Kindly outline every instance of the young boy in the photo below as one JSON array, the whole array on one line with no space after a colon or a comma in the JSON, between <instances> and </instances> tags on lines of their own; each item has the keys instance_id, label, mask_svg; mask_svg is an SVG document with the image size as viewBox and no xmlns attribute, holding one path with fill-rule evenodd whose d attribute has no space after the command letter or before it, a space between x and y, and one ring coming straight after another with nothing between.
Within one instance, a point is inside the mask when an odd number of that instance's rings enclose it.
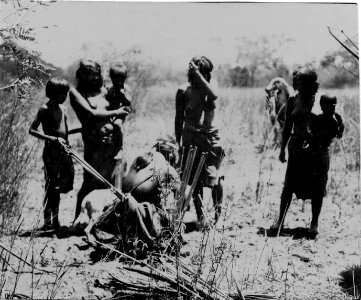
<instances>
[{"instance_id":1,"label":"young boy","mask_svg":"<svg viewBox=\"0 0 361 300\"><path fill-rule=\"evenodd\" d=\"M120 64L118 64L110 68L110 72L109 74L112 82L112 86L107 90L106 98L109 103L108 110L115 110L121 107L127 107L130 112L131 98L128 87L125 83L127 76L127 68ZM115 143L114 148L118 149L118 153L114 159L120 159L122 147L123 147L123 141L122 126L125 120L125 116L120 118L112 118L111 122L113 126L113 132L115 136Z\"/></svg>"},{"instance_id":2,"label":"young boy","mask_svg":"<svg viewBox=\"0 0 361 300\"><path fill-rule=\"evenodd\" d=\"M179 87L176 94L175 136L177 145L180 150L183 146L185 159L191 146L196 146L198 149L195 161L198 162L202 152L208 153L206 160L204 164L193 194L198 222L197 227L200 229L206 225L203 201L212 197L215 209L215 222L217 222L221 213L221 208L223 196L223 181L219 175L219 171L221 163L224 157L224 153L218 128L214 125L215 110L216 106L215 102L217 98L217 86L214 80L211 80L211 73L213 69L213 64L210 59L204 56L194 56L189 63L188 76L188 82ZM191 173L189 182L191 183L195 174L196 164L194 164Z\"/></svg>"},{"instance_id":3,"label":"young boy","mask_svg":"<svg viewBox=\"0 0 361 300\"><path fill-rule=\"evenodd\" d=\"M43 159L45 168L46 190L44 201L44 223L43 230L59 229L60 226L58 218L60 197L60 193L66 193L73 189L74 173L74 168L72 160L61 147L61 143L68 144L68 135L72 133L80 132L80 128L68 131L67 120L63 105L67 97L69 90L69 85L66 80L58 78L53 78L48 81L45 91L46 96L50 100L41 106L29 130L30 134L40 139L45 140L45 144L43 154ZM37 130L41 123L43 132Z\"/></svg>"}]
</instances>

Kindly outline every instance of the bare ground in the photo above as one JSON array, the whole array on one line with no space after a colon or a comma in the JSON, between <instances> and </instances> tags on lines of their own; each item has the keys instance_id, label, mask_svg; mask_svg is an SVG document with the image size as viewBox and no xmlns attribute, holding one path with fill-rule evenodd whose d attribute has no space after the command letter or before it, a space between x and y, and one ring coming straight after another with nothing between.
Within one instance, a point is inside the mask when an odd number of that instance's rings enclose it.
<instances>
[{"instance_id":1,"label":"bare ground","mask_svg":"<svg viewBox=\"0 0 361 300\"><path fill-rule=\"evenodd\" d=\"M256 143L240 143L229 150L224 163L225 183L225 217L223 221L224 229L219 232L210 230L205 255L202 259L199 250L204 233L198 232L191 232L184 235L187 244L182 249L183 261L197 269L200 263L204 278L212 274L211 266L218 266L218 272L224 269L225 275L216 282L224 291L233 291L237 288L231 282L232 273L239 288L246 293L268 293L283 299L349 299L338 286L338 274L349 265L360 264L361 244L361 213L358 171L346 171L344 158L340 153L332 157L328 194L324 200L324 204L320 219L320 234L314 241L305 238L295 239L291 236L269 237L259 228L269 228L276 216L286 166L277 161L278 151L268 150L264 158L256 151ZM93 248L83 249L84 243L81 237L74 237L59 239L55 236L47 237L31 237L3 236L0 241L2 245L34 266L30 267L14 256L9 257L10 267L3 266L2 278L6 280L4 289L12 291L35 298L87 298L110 297L112 292L97 285L97 281L104 283L109 280L109 272L116 276L120 262L102 260L94 263ZM29 179L22 219L21 229L31 229L42 223L41 207L43 194L43 176L40 159ZM311 215L311 202L294 200L286 220L286 228L308 227ZM81 184L81 167L76 165L76 183L73 191L62 197L60 209L60 223L69 227L75 211L76 194ZM127 153L138 148L140 141L127 144ZM256 195L257 183L260 183L259 197L257 202ZM44 273L45 269L54 273ZM0 252L3 257L7 251ZM219 261L215 262L215 257L219 257Z\"/></svg>"}]
</instances>

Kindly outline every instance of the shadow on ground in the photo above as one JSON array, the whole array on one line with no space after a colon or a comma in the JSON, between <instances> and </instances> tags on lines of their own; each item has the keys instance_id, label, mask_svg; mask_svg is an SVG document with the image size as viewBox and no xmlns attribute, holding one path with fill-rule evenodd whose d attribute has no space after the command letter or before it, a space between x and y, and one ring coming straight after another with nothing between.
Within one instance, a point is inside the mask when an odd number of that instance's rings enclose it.
<instances>
[{"instance_id":1,"label":"shadow on ground","mask_svg":"<svg viewBox=\"0 0 361 300\"><path fill-rule=\"evenodd\" d=\"M279 232L279 229L275 228L270 228L266 229L266 228L259 227L258 230L257 234L260 235L270 237L279 237L277 236L284 237L292 237L294 240L306 238L305 239L313 240L317 238L317 234L313 233L310 233L308 228L303 227L291 228L282 228Z\"/></svg>"}]
</instances>

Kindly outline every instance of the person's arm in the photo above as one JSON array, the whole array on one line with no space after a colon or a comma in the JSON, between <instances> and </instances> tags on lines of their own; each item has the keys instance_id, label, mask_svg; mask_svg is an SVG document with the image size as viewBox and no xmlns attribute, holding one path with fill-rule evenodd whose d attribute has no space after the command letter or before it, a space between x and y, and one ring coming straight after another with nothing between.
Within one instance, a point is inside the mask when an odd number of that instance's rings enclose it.
<instances>
[{"instance_id":1,"label":"person's arm","mask_svg":"<svg viewBox=\"0 0 361 300\"><path fill-rule=\"evenodd\" d=\"M179 147L180 144L182 131L183 127L184 119L184 115L185 109L183 95L184 95L184 91L182 89L178 89L176 96L176 105L175 124L175 132L176 142Z\"/></svg>"},{"instance_id":2,"label":"person's arm","mask_svg":"<svg viewBox=\"0 0 361 300\"><path fill-rule=\"evenodd\" d=\"M131 110L131 103L132 99L129 88L126 84L120 91L123 97L122 101L123 103L123 107L127 107L125 108L129 109L129 113ZM124 116L120 118L124 124L126 117L127 116Z\"/></svg>"},{"instance_id":3,"label":"person's arm","mask_svg":"<svg viewBox=\"0 0 361 300\"><path fill-rule=\"evenodd\" d=\"M131 107L131 103L132 99L129 87L127 85L123 85L125 86L120 90L123 96L123 106L127 106Z\"/></svg>"},{"instance_id":4,"label":"person's arm","mask_svg":"<svg viewBox=\"0 0 361 300\"><path fill-rule=\"evenodd\" d=\"M55 141L58 139L57 137L48 135L39 131L38 128L42 122L43 119L45 114L47 113L47 109L45 107L41 107L38 112L36 116L29 129L29 134L42 140Z\"/></svg>"},{"instance_id":5,"label":"person's arm","mask_svg":"<svg viewBox=\"0 0 361 300\"><path fill-rule=\"evenodd\" d=\"M213 121L215 117L216 101L217 97L216 95L215 97L215 92L217 89L217 82L213 80L211 80L211 82L209 84L213 93L213 96L207 96L207 99L205 103L204 111L205 111L203 123L203 127L206 128L211 128L212 126Z\"/></svg>"},{"instance_id":6,"label":"person's arm","mask_svg":"<svg viewBox=\"0 0 361 300\"><path fill-rule=\"evenodd\" d=\"M80 126L79 128L75 128L68 131L68 135L79 133L80 133L82 129Z\"/></svg>"},{"instance_id":7,"label":"person's arm","mask_svg":"<svg viewBox=\"0 0 361 300\"><path fill-rule=\"evenodd\" d=\"M200 72L198 66L196 66L191 60L190 65L190 71L191 69L194 75L194 79L202 86L202 88L206 93L208 99L206 100L211 101L215 101L217 98L217 94L216 96L217 90L216 92L217 88L215 82L208 82L203 76Z\"/></svg>"},{"instance_id":8,"label":"person's arm","mask_svg":"<svg viewBox=\"0 0 361 300\"><path fill-rule=\"evenodd\" d=\"M286 115L285 122L282 134L282 139L280 152L279 159L282 163L286 162L285 155L285 149L290 138L293 126L293 120L291 115L293 107L293 99L295 98L289 98L286 107Z\"/></svg>"},{"instance_id":9,"label":"person's arm","mask_svg":"<svg viewBox=\"0 0 361 300\"><path fill-rule=\"evenodd\" d=\"M207 107L204 114L203 127L207 129L212 127L212 123L215 117L215 113L214 109L209 109Z\"/></svg>"},{"instance_id":10,"label":"person's arm","mask_svg":"<svg viewBox=\"0 0 361 300\"><path fill-rule=\"evenodd\" d=\"M342 138L344 130L344 126L342 118L340 114L336 113L335 112L334 116L338 124L338 130L336 136L338 138Z\"/></svg>"},{"instance_id":11,"label":"person's arm","mask_svg":"<svg viewBox=\"0 0 361 300\"><path fill-rule=\"evenodd\" d=\"M72 88L69 93L70 99L71 104L76 113L80 110L88 116L88 118L95 118L104 119L112 117L123 117L129 114L129 107L122 107L116 110L114 110L108 111L103 109L101 110L96 109L92 109L86 100L76 89Z\"/></svg>"}]
</instances>

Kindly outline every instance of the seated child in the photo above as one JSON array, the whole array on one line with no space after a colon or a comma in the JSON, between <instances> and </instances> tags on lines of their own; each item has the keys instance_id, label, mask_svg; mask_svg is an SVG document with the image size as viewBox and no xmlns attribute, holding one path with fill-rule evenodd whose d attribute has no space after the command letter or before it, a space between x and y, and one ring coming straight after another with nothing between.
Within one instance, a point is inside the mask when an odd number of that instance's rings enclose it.
<instances>
[{"instance_id":1,"label":"seated child","mask_svg":"<svg viewBox=\"0 0 361 300\"><path fill-rule=\"evenodd\" d=\"M66 193L73 189L74 173L74 168L72 158L62 149L61 144L68 144L68 135L73 133L80 132L80 128L68 131L67 118L63 105L67 97L69 90L69 85L66 80L58 78L53 78L48 81L45 91L49 101L41 106L29 130L30 134L40 139L45 140L45 144L43 154L43 159L45 167L46 188L44 200L44 230L57 229L60 227L58 218L60 197L60 193ZM37 130L41 123L43 132Z\"/></svg>"},{"instance_id":2,"label":"seated child","mask_svg":"<svg viewBox=\"0 0 361 300\"><path fill-rule=\"evenodd\" d=\"M118 64L110 68L110 76L112 83L112 87L109 88L106 95L106 98L109 103L108 110L115 110L121 107L128 107L130 112L131 98L128 87L125 83L127 76L127 68L120 64ZM121 118L112 118L111 123L113 126L113 132L115 136L115 146L119 151L115 158L116 159L121 159L121 151L123 147L123 141L122 126L125 120L125 116Z\"/></svg>"}]
</instances>

